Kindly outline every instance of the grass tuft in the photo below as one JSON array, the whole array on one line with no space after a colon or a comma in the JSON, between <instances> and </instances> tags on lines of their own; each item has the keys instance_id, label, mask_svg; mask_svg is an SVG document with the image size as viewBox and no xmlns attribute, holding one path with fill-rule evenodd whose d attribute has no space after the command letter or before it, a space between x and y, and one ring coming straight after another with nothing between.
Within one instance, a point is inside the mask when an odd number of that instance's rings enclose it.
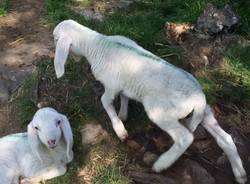
<instances>
[{"instance_id":1,"label":"grass tuft","mask_svg":"<svg viewBox=\"0 0 250 184\"><path fill-rule=\"evenodd\" d=\"M92 184L128 184L131 182L127 178L122 175L121 169L116 167L110 166L106 167L104 167L99 169L97 172L97 174L93 180Z\"/></svg>"},{"instance_id":2,"label":"grass tuft","mask_svg":"<svg viewBox=\"0 0 250 184\"><path fill-rule=\"evenodd\" d=\"M209 104L212 104L216 102L216 87L217 89L216 82L212 79L211 78L211 77L206 76L202 76L197 78L199 83L200 83L203 88L203 90L206 95L207 100Z\"/></svg>"},{"instance_id":3,"label":"grass tuft","mask_svg":"<svg viewBox=\"0 0 250 184\"><path fill-rule=\"evenodd\" d=\"M35 102L37 94L37 87L39 78L38 75L37 71L34 71L24 82L17 92L16 96L17 100L18 108L19 108L20 116L22 123L24 126L28 124L31 121L34 114L37 110L36 102Z\"/></svg>"},{"instance_id":4,"label":"grass tuft","mask_svg":"<svg viewBox=\"0 0 250 184\"><path fill-rule=\"evenodd\" d=\"M0 17L5 16L6 16L7 13L10 7L10 5L9 0L4 0L0 2Z\"/></svg>"}]
</instances>

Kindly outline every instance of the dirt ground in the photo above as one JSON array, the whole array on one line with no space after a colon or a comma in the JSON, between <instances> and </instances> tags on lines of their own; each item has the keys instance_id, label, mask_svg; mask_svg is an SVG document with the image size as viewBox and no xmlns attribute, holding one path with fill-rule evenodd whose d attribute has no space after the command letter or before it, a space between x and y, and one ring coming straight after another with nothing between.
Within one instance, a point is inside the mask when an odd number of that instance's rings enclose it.
<instances>
[{"instance_id":1,"label":"dirt ground","mask_svg":"<svg viewBox=\"0 0 250 184\"><path fill-rule=\"evenodd\" d=\"M51 30L48 29L43 22L42 16L43 4L42 0L32 1L34 0L10 0L10 8L9 13L5 16L0 18L0 82L4 89L0 89L7 92L9 96L9 101L11 101L11 95L18 88L21 83L34 69L32 62L44 56L49 56L53 54L51 51L53 47ZM14 104L10 102L9 103L3 102L0 108L0 136L15 132L22 130L20 122L18 118L18 111Z\"/></svg>"}]
</instances>

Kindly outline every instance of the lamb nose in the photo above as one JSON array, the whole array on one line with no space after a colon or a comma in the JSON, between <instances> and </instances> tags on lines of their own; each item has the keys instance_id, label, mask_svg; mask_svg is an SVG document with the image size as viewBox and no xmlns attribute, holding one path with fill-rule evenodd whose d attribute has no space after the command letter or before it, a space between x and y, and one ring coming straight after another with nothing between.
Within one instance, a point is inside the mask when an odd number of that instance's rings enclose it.
<instances>
[{"instance_id":1,"label":"lamb nose","mask_svg":"<svg viewBox=\"0 0 250 184\"><path fill-rule=\"evenodd\" d=\"M50 145L54 145L56 141L55 139L53 140L49 140L48 143Z\"/></svg>"}]
</instances>

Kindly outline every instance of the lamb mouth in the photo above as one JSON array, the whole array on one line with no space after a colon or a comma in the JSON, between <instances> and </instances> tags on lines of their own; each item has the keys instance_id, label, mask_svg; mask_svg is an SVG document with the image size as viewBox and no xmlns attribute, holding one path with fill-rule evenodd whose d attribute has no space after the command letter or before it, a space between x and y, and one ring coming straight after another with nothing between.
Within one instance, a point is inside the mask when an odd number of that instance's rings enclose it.
<instances>
[{"instance_id":1,"label":"lamb mouth","mask_svg":"<svg viewBox=\"0 0 250 184\"><path fill-rule=\"evenodd\" d=\"M57 147L56 145L52 146L49 146L50 149L53 149Z\"/></svg>"}]
</instances>

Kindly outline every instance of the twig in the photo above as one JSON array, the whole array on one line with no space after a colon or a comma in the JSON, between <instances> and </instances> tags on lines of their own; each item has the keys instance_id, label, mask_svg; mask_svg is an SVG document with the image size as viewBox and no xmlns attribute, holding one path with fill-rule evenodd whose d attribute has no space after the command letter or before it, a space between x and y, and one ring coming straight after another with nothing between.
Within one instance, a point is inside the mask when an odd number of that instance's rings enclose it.
<instances>
[{"instance_id":1,"label":"twig","mask_svg":"<svg viewBox=\"0 0 250 184\"><path fill-rule=\"evenodd\" d=\"M19 97L22 91L22 88L20 84L19 86L17 86L14 90L14 92L17 91L17 93L15 96L14 94L12 95L11 96L10 100L8 100L8 103L11 103Z\"/></svg>"},{"instance_id":2,"label":"twig","mask_svg":"<svg viewBox=\"0 0 250 184\"><path fill-rule=\"evenodd\" d=\"M11 46L25 39L22 37L21 37L16 40L8 44L8 46Z\"/></svg>"},{"instance_id":3,"label":"twig","mask_svg":"<svg viewBox=\"0 0 250 184\"><path fill-rule=\"evenodd\" d=\"M174 55L178 57L179 59L179 56L178 55L174 53L170 53L170 54L161 55L160 57L164 58L165 57L174 56Z\"/></svg>"}]
</instances>

